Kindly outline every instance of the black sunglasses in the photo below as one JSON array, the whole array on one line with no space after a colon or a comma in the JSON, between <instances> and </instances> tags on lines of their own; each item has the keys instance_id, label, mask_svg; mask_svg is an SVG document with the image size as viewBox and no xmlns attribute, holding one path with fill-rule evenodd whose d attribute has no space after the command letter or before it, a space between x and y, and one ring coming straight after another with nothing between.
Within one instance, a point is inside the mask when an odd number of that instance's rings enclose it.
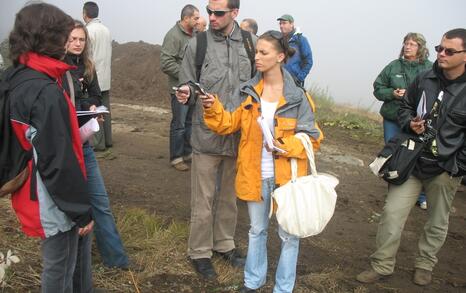
<instances>
[{"instance_id":1,"label":"black sunglasses","mask_svg":"<svg viewBox=\"0 0 466 293\"><path fill-rule=\"evenodd\" d=\"M264 36L269 36L278 41L278 42L284 51L286 52L288 47L287 42L287 40L285 40L282 33L278 31L274 30L270 30L266 32L260 37Z\"/></svg>"},{"instance_id":2,"label":"black sunglasses","mask_svg":"<svg viewBox=\"0 0 466 293\"><path fill-rule=\"evenodd\" d=\"M269 35L275 39L281 41L283 38L283 34L281 32L274 30L270 30L266 32L265 31L264 35Z\"/></svg>"},{"instance_id":3,"label":"black sunglasses","mask_svg":"<svg viewBox=\"0 0 466 293\"><path fill-rule=\"evenodd\" d=\"M231 12L233 10L212 10L207 6L206 5L206 10L209 16L213 14L217 17L223 17L227 12Z\"/></svg>"},{"instance_id":4,"label":"black sunglasses","mask_svg":"<svg viewBox=\"0 0 466 293\"><path fill-rule=\"evenodd\" d=\"M436 52L439 53L445 51L445 55L449 56L453 56L455 54L459 53L466 52L466 50L464 50L458 51L451 48L446 48L440 45L438 45L434 47Z\"/></svg>"}]
</instances>

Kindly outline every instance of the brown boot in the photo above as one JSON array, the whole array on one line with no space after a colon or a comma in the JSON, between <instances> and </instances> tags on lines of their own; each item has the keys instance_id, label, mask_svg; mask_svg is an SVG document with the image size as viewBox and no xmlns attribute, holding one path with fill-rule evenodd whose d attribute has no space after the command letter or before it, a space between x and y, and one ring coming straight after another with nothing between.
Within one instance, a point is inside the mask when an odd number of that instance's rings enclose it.
<instances>
[{"instance_id":1,"label":"brown boot","mask_svg":"<svg viewBox=\"0 0 466 293\"><path fill-rule=\"evenodd\" d=\"M418 285L423 286L430 284L432 281L432 273L431 271L419 268L416 268L414 274L413 282Z\"/></svg>"},{"instance_id":2,"label":"brown boot","mask_svg":"<svg viewBox=\"0 0 466 293\"><path fill-rule=\"evenodd\" d=\"M374 283L378 281L384 277L384 275L381 275L371 268L372 269L367 270L362 272L356 276L356 280L362 283L367 283L365 284Z\"/></svg>"},{"instance_id":3,"label":"brown boot","mask_svg":"<svg viewBox=\"0 0 466 293\"><path fill-rule=\"evenodd\" d=\"M171 164L176 170L181 171L188 171L189 169L189 165L186 164L183 160L183 158L178 158L171 161Z\"/></svg>"}]
</instances>

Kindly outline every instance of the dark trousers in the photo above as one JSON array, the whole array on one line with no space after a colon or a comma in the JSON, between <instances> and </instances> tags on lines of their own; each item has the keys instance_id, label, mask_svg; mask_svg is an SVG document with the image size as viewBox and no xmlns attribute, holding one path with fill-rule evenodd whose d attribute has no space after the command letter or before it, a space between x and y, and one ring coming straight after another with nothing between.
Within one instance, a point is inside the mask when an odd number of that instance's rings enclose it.
<instances>
[{"instance_id":1,"label":"dark trousers","mask_svg":"<svg viewBox=\"0 0 466 293\"><path fill-rule=\"evenodd\" d=\"M104 122L100 122L100 129L94 136L93 145L96 150L104 150L108 147L111 147L113 144L112 138L111 115L110 98L110 94L109 96L110 91L102 91L102 101L103 105L107 107L110 113L108 114L104 114Z\"/></svg>"},{"instance_id":2,"label":"dark trousers","mask_svg":"<svg viewBox=\"0 0 466 293\"><path fill-rule=\"evenodd\" d=\"M47 238L42 241L42 245L43 270L41 278L41 293L83 293L92 292L91 246L91 235L89 234L81 238L79 237L77 227L73 227L72 229L66 232L60 232L53 236Z\"/></svg>"}]
</instances>

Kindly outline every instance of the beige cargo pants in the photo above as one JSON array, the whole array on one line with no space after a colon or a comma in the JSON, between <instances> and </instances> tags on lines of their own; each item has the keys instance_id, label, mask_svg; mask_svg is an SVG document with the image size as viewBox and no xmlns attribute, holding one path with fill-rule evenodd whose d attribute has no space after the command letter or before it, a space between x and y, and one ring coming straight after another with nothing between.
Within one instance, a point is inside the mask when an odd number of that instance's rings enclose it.
<instances>
[{"instance_id":1,"label":"beige cargo pants","mask_svg":"<svg viewBox=\"0 0 466 293\"><path fill-rule=\"evenodd\" d=\"M423 186L427 197L428 212L428 219L425 225L418 243L418 253L416 257L414 267L432 271L437 261L436 255L445 242L449 223L449 215L452 203L458 186L462 177L451 177L445 172L437 176L426 180L420 180L412 175L403 185L390 185L383 212L378 226L378 230L376 238L376 251L370 256L373 269L380 274L385 275L389 275L393 273L396 259L396 254L400 244L401 235L406 221L411 210L415 204Z\"/></svg>"},{"instance_id":2,"label":"beige cargo pants","mask_svg":"<svg viewBox=\"0 0 466 293\"><path fill-rule=\"evenodd\" d=\"M191 211L190 230L188 242L188 255L191 259L208 258L212 257L212 251L225 252L229 251L235 248L234 240L237 218L237 214L236 195L234 187L234 183L236 174L236 157L230 157L224 156L193 153L191 175Z\"/></svg>"}]
</instances>

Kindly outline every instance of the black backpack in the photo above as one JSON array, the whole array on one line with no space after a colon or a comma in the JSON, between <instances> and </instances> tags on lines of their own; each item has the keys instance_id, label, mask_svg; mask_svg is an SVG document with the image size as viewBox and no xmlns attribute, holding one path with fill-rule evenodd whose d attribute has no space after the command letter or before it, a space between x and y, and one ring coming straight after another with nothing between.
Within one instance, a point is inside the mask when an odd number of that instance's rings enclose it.
<instances>
[{"instance_id":1,"label":"black backpack","mask_svg":"<svg viewBox=\"0 0 466 293\"><path fill-rule=\"evenodd\" d=\"M201 73L201 71L207 49L207 31L196 34L196 54L195 58L196 74L196 81L199 82ZM245 48L251 63L251 77L253 77L255 73L255 50L253 42L251 33L241 29L241 31L243 42Z\"/></svg>"},{"instance_id":2,"label":"black backpack","mask_svg":"<svg viewBox=\"0 0 466 293\"><path fill-rule=\"evenodd\" d=\"M29 170L27 166L28 162L33 158L33 150L24 150L17 138L12 127L10 120L10 101L9 92L22 83L27 80L38 78L32 74L26 73L21 80L15 80L15 74L24 69L24 66L19 66L15 68L11 67L0 75L0 162L0 197L10 194L20 188L25 182L29 176ZM33 187L31 184L31 191Z\"/></svg>"}]
</instances>

